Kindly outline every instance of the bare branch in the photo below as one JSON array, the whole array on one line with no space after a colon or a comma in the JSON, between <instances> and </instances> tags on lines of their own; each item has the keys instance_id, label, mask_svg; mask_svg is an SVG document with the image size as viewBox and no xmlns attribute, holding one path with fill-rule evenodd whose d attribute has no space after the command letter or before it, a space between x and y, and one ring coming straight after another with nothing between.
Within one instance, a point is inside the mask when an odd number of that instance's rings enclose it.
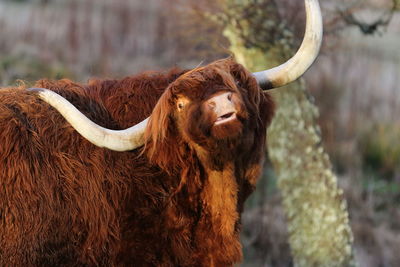
<instances>
[{"instance_id":1,"label":"bare branch","mask_svg":"<svg viewBox=\"0 0 400 267\"><path fill-rule=\"evenodd\" d=\"M379 18L373 22L367 23L369 22L363 22L356 18L354 12L353 12L346 10L342 10L338 11L341 16L345 22L346 24L350 25L357 26L363 34L368 35L372 35L379 31L380 27L387 27L389 24L392 18L394 13L398 7L398 2L395 0L391 0L393 1L393 5L391 9L386 12Z\"/></svg>"}]
</instances>

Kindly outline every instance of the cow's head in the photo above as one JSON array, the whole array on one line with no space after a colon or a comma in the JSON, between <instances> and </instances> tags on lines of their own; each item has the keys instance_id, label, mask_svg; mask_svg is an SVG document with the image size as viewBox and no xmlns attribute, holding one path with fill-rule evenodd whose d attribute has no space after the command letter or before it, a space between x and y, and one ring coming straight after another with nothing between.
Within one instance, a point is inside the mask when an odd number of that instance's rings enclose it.
<instances>
[{"instance_id":1,"label":"cow's head","mask_svg":"<svg viewBox=\"0 0 400 267\"><path fill-rule=\"evenodd\" d=\"M270 97L262 96L262 91L253 75L242 66L231 59L227 59L214 62L204 67L194 69L182 75L168 87L159 100L152 113L145 132L145 150L152 160L162 167L179 166L179 162L184 161L189 151L195 151L198 156L209 159L214 156L220 159L231 160L239 146L251 147L251 144L245 144L253 141L256 130L265 131L265 125L270 121L273 111L273 104ZM262 109L263 115L259 114Z\"/></svg>"},{"instance_id":2,"label":"cow's head","mask_svg":"<svg viewBox=\"0 0 400 267\"><path fill-rule=\"evenodd\" d=\"M228 63L221 61L202 68L198 68L188 72L171 84L159 101L151 117L142 122L125 130L118 131L106 129L92 122L62 97L47 89L37 89L41 98L59 111L79 133L95 145L118 151L132 150L144 145L146 140L150 142L149 150L154 149L154 145L167 138L168 133L175 131L182 135L182 140L195 146L212 148L213 143L232 143L237 140L250 125L244 125L251 115L252 109L258 105L248 105L249 101L258 102L257 97L260 93L253 92L255 80L262 89L267 90L285 85L299 78L310 66L318 55L322 37L322 20L318 0L305 0L307 19L305 36L302 45L296 54L284 64L275 68L251 74L256 80L251 79L245 75L241 77L239 76L246 72L233 70L238 64Z\"/></svg>"}]
</instances>

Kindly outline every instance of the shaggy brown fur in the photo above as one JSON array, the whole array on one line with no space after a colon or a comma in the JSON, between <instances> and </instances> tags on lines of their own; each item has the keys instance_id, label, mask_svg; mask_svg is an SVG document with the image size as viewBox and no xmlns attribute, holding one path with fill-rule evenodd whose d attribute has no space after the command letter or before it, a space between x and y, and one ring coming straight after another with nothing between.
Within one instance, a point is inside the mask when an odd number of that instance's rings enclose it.
<instances>
[{"instance_id":1,"label":"shaggy brown fur","mask_svg":"<svg viewBox=\"0 0 400 267\"><path fill-rule=\"evenodd\" d=\"M78 134L54 109L24 88L6 88L0 90L0 266L230 266L241 260L241 246L239 242L240 216L244 201L253 190L261 169L266 127L272 118L274 106L269 96L261 91L250 73L229 58L187 72L175 69L165 73L147 73L119 80L92 80L86 86L66 80L55 81L41 80L34 86L48 88L61 94L92 120L107 128L122 129L132 126L152 114L146 133L145 148L127 152L116 152L94 146ZM230 126L213 128L212 119L201 103L220 90L234 92L235 106L240 110L238 120ZM183 110L177 110L177 99L186 99L187 103Z\"/></svg>"}]
</instances>

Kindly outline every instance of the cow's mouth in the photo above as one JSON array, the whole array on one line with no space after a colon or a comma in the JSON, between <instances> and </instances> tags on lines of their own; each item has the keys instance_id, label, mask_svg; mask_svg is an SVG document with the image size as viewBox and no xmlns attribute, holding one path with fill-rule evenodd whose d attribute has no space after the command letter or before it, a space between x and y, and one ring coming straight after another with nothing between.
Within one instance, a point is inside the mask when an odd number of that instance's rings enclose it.
<instances>
[{"instance_id":1,"label":"cow's mouth","mask_svg":"<svg viewBox=\"0 0 400 267\"><path fill-rule=\"evenodd\" d=\"M218 125L226 123L236 119L236 113L232 112L228 112L230 113L227 113L223 115L218 117L215 122L214 125Z\"/></svg>"}]
</instances>

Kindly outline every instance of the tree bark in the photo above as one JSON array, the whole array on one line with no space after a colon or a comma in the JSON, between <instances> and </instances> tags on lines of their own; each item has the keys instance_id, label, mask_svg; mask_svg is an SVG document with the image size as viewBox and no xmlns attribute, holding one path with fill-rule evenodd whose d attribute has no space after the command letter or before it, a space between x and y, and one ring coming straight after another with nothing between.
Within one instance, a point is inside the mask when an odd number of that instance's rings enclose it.
<instances>
[{"instance_id":1,"label":"tree bark","mask_svg":"<svg viewBox=\"0 0 400 267\"><path fill-rule=\"evenodd\" d=\"M271 91L277 103L277 109L275 117L268 131L268 148L271 161L278 178L278 188L282 191L283 203L288 223L289 240L295 266L355 266L352 248L353 238L350 226L346 203L343 197L343 191L337 187L337 176L333 173L329 157L321 145L320 129L316 121L318 114L318 109L310 100L304 80L300 80L285 87ZM289 45L282 42L271 46L268 51L263 51L262 46L250 46L243 38L243 22L239 30L236 23L227 23L224 34L231 42L230 49L238 61L252 71L258 71L281 64L296 52ZM227 0L228 3L233 1L236 5L240 0ZM249 2L242 0L244 6Z\"/></svg>"}]
</instances>

